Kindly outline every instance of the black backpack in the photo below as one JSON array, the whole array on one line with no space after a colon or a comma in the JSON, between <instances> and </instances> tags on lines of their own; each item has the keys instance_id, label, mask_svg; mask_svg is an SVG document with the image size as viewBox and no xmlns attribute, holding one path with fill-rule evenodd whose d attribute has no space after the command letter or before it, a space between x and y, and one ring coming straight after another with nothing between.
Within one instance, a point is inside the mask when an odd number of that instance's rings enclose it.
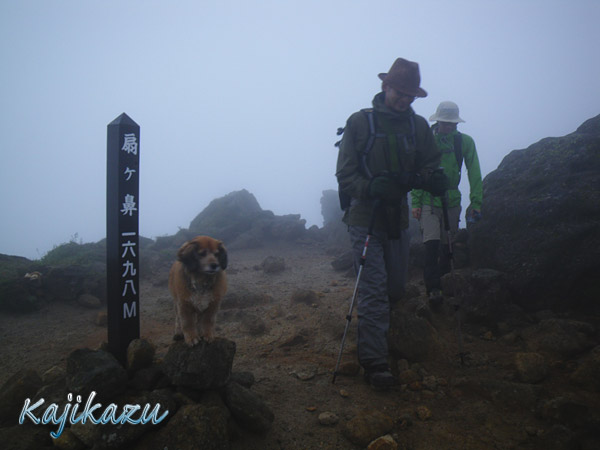
<instances>
[{"instance_id":1,"label":"black backpack","mask_svg":"<svg viewBox=\"0 0 600 450\"><path fill-rule=\"evenodd\" d=\"M362 171L369 179L373 177L367 165L367 158L376 138L384 138L388 136L384 133L376 133L375 112L371 107L360 110L366 114L369 125L369 137L364 149L361 153L361 157L360 162ZM350 207L352 197L338 188L338 192L340 203L340 208L345 211ZM409 138L414 145L416 138L414 115L411 115L409 119L411 130L411 134L407 136L405 135L397 135L406 142ZM341 136L346 128L337 128L337 135ZM340 147L341 139L334 144L335 147Z\"/></svg>"}]
</instances>

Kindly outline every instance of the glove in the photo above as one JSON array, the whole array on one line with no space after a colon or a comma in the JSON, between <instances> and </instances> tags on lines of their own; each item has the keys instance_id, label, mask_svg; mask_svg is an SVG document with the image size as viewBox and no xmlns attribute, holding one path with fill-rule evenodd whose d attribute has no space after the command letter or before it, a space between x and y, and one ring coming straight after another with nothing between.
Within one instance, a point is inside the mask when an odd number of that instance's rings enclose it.
<instances>
[{"instance_id":1,"label":"glove","mask_svg":"<svg viewBox=\"0 0 600 450\"><path fill-rule=\"evenodd\" d=\"M390 195L393 186L393 182L390 177L386 176L375 176L370 180L368 188L368 193L370 197L375 198L386 198Z\"/></svg>"},{"instance_id":2,"label":"glove","mask_svg":"<svg viewBox=\"0 0 600 450\"><path fill-rule=\"evenodd\" d=\"M443 196L447 189L448 185L448 178L443 171L439 170L435 170L431 175L426 190L430 192L434 196L438 197Z\"/></svg>"},{"instance_id":3,"label":"glove","mask_svg":"<svg viewBox=\"0 0 600 450\"><path fill-rule=\"evenodd\" d=\"M471 210L469 214L468 214L466 218L466 222L469 224L477 223L481 218L482 217L480 212L476 210Z\"/></svg>"}]
</instances>

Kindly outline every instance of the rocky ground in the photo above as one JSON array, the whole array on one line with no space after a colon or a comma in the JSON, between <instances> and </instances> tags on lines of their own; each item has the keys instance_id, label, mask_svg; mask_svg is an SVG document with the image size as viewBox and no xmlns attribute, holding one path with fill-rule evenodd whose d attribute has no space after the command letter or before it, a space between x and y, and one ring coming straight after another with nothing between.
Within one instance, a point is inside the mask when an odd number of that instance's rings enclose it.
<instances>
[{"instance_id":1,"label":"rocky ground","mask_svg":"<svg viewBox=\"0 0 600 450\"><path fill-rule=\"evenodd\" d=\"M436 332L437 350L418 363L398 357L391 363L402 384L384 393L372 390L357 371L355 352L356 320L352 324L344 352L343 373L333 385L332 378L355 278L334 270L330 264L336 255L328 254L318 243L310 241L305 244L229 251L229 294L218 317L217 335L237 343L233 371L252 371L256 380L251 389L266 401L276 417L271 428L265 435L240 432L231 443L233 449L365 449L371 440L388 433L401 449L600 449L600 357L598 333L599 318L558 315L548 311L514 317L495 326L467 322L462 324L464 363L460 362L455 308L447 304L439 311L429 311L418 272L413 272L410 291L418 312ZM56 303L26 315L0 314L0 385L20 369L33 368L40 374L54 365L64 365L69 352L81 347L98 348L106 339L106 329L95 322L101 309L90 309L80 305ZM173 307L167 289L167 265L141 279L141 335L156 346L156 358L163 358L171 342L174 323ZM270 256L283 257L285 270L268 274L261 264Z\"/></svg>"}]
</instances>

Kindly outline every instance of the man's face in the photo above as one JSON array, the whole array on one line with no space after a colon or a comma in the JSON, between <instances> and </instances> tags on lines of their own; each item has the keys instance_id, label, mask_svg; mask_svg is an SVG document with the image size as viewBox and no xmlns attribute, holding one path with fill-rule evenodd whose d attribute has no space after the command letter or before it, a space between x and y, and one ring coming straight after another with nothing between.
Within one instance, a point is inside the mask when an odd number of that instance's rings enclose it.
<instances>
[{"instance_id":1,"label":"man's face","mask_svg":"<svg viewBox=\"0 0 600 450\"><path fill-rule=\"evenodd\" d=\"M438 122L438 133L443 134L448 134L457 129L457 125L456 123L448 122Z\"/></svg>"},{"instance_id":2,"label":"man's face","mask_svg":"<svg viewBox=\"0 0 600 450\"><path fill-rule=\"evenodd\" d=\"M398 112L402 112L407 111L410 107L415 98L414 96L403 93L388 85L384 85L383 89L385 93L385 105L391 109Z\"/></svg>"}]
</instances>

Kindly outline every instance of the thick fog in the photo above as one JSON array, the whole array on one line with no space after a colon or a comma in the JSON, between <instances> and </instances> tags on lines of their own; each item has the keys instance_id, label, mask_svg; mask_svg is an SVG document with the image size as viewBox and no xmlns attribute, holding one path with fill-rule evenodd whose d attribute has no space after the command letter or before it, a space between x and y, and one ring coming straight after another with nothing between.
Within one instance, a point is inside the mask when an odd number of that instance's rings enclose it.
<instances>
[{"instance_id":1,"label":"thick fog","mask_svg":"<svg viewBox=\"0 0 600 450\"><path fill-rule=\"evenodd\" d=\"M464 1L239 1L143 1L19 0L0 3L1 110L0 131L0 253L40 258L56 245L72 240L94 243L105 236L106 190L106 139L108 123L124 112L140 125L140 233L148 238L175 233L214 199L243 188L254 194L262 207L278 214L300 213L309 225L321 225L320 199L323 189L336 189L336 131L353 111L370 106L373 96L382 88L377 73L386 72L398 56L419 62L423 87L430 95L413 103L415 111L428 119L442 100L455 100L465 121L458 129L475 138L484 177L512 150L524 148L543 138L571 133L585 120L600 113L599 2L595 0ZM462 184L463 208L468 207L468 185Z\"/></svg>"}]
</instances>

